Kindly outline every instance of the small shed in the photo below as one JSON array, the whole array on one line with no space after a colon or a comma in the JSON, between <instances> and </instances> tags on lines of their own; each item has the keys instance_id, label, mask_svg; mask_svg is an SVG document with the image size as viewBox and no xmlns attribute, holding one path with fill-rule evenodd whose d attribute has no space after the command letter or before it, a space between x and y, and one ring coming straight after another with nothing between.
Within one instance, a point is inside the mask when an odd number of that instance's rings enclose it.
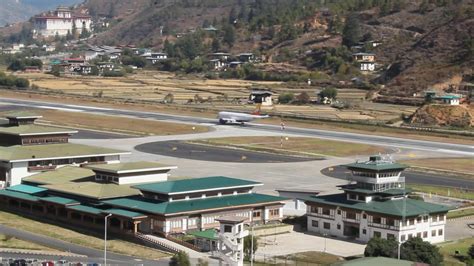
<instances>
[{"instance_id":1,"label":"small shed","mask_svg":"<svg viewBox=\"0 0 474 266\"><path fill-rule=\"evenodd\" d=\"M214 229L209 229L207 230L190 232L189 235L191 235L195 237L194 241L194 245L199 248L203 251L207 252L212 251L214 251L218 249L218 234L216 230Z\"/></svg>"},{"instance_id":2,"label":"small shed","mask_svg":"<svg viewBox=\"0 0 474 266\"><path fill-rule=\"evenodd\" d=\"M311 196L317 195L321 192L316 190L298 189L275 189L281 197L289 198L290 200L286 202L283 208L285 214L294 215L302 215L306 213L307 207L305 203L305 199Z\"/></svg>"},{"instance_id":3,"label":"small shed","mask_svg":"<svg viewBox=\"0 0 474 266\"><path fill-rule=\"evenodd\" d=\"M272 97L273 93L271 91L267 90L252 90L250 93L249 97L249 101L254 103L257 104L261 104L264 106L272 106L273 102Z\"/></svg>"}]
</instances>

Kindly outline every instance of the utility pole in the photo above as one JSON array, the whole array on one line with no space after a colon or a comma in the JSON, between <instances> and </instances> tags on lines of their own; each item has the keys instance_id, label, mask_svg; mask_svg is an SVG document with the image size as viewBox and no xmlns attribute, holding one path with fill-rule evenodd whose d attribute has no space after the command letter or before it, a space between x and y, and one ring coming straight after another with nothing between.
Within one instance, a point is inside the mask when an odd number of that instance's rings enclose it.
<instances>
[{"instance_id":1,"label":"utility pole","mask_svg":"<svg viewBox=\"0 0 474 266\"><path fill-rule=\"evenodd\" d=\"M251 248L250 253L251 251L250 255L251 253L250 260L250 265L253 266L254 257L253 246L254 237L253 234L253 220L251 223Z\"/></svg>"},{"instance_id":2,"label":"utility pole","mask_svg":"<svg viewBox=\"0 0 474 266\"><path fill-rule=\"evenodd\" d=\"M403 198L402 218L401 228L402 227L405 225L405 221L406 203L406 187L404 187ZM400 237L400 241L398 243L398 249L397 256L399 261L401 258L401 244L402 246L401 239L401 235ZM403 230L400 230L400 232L403 232Z\"/></svg>"},{"instance_id":3,"label":"utility pole","mask_svg":"<svg viewBox=\"0 0 474 266\"><path fill-rule=\"evenodd\" d=\"M107 228L108 222L107 224L107 219L112 216L112 214L108 214L107 216L106 214L104 221L105 219L104 226L104 265L106 266L107 264Z\"/></svg>"}]
</instances>

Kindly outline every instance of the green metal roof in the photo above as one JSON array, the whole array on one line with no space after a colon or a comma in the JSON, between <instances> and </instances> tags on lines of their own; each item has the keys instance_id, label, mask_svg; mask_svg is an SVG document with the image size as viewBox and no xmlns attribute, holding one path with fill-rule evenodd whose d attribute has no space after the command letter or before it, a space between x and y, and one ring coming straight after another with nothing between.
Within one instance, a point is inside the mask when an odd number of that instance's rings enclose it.
<instances>
[{"instance_id":1,"label":"green metal roof","mask_svg":"<svg viewBox=\"0 0 474 266\"><path fill-rule=\"evenodd\" d=\"M44 185L61 184L78 181L92 180L95 174L92 170L81 167L71 166L66 166L58 168L53 171L48 171L36 174L22 179L22 182L26 182Z\"/></svg>"},{"instance_id":2,"label":"green metal roof","mask_svg":"<svg viewBox=\"0 0 474 266\"><path fill-rule=\"evenodd\" d=\"M46 135L55 133L57 134L61 133L62 134L73 134L78 132L75 130L68 129L49 126L46 126L34 124L26 124L28 125L12 126L8 125L4 125L0 126L0 134L4 134L20 136L27 135Z\"/></svg>"},{"instance_id":3,"label":"green metal roof","mask_svg":"<svg viewBox=\"0 0 474 266\"><path fill-rule=\"evenodd\" d=\"M172 166L153 162L140 161L142 162L129 162L123 163L107 164L91 165L86 167L93 170L115 173L116 174L128 172L146 171L157 170L168 170L176 168L176 166Z\"/></svg>"},{"instance_id":4,"label":"green metal roof","mask_svg":"<svg viewBox=\"0 0 474 266\"><path fill-rule=\"evenodd\" d=\"M400 199L381 201L372 201L368 203L347 200L346 194L340 193L341 194L336 194L321 196L311 196L306 198L306 202L310 202L355 209L368 212L378 213L400 217L405 216L416 216L424 214L449 212L448 211L453 208L447 206L429 203L420 200L408 199L404 200Z\"/></svg>"},{"instance_id":5,"label":"green metal roof","mask_svg":"<svg viewBox=\"0 0 474 266\"><path fill-rule=\"evenodd\" d=\"M34 186L22 184L13 186L7 188L7 190L24 193L29 194L34 194L43 192L47 191L47 189L35 186Z\"/></svg>"},{"instance_id":6,"label":"green metal roof","mask_svg":"<svg viewBox=\"0 0 474 266\"><path fill-rule=\"evenodd\" d=\"M140 190L154 193L167 194L169 195L187 193L197 191L206 191L220 189L224 189L234 187L252 187L258 185L262 183L251 181L221 176L214 176L210 177L199 178L189 179L185 179L173 181L160 182L148 184L137 185L133 187Z\"/></svg>"},{"instance_id":7,"label":"green metal roof","mask_svg":"<svg viewBox=\"0 0 474 266\"><path fill-rule=\"evenodd\" d=\"M121 209L108 209L101 212L105 213L120 216L130 218L140 218L147 217L147 215L143 214L144 213L130 211Z\"/></svg>"},{"instance_id":8,"label":"green metal roof","mask_svg":"<svg viewBox=\"0 0 474 266\"><path fill-rule=\"evenodd\" d=\"M73 199L62 197L55 196L51 196L49 197L45 197L40 199L40 201L44 201L46 202L58 204L63 205L74 205L79 204L79 202Z\"/></svg>"},{"instance_id":9,"label":"green metal roof","mask_svg":"<svg viewBox=\"0 0 474 266\"><path fill-rule=\"evenodd\" d=\"M161 202L151 201L144 199L140 199L124 198L101 201L106 204L122 208L141 211L146 213L167 214L173 214L185 212L189 212L222 208L227 208L236 207L244 205L258 204L283 201L288 199L281 197L253 193L251 194L244 194L216 197L211 197L202 199L188 200L184 200L169 202Z\"/></svg>"},{"instance_id":10,"label":"green metal roof","mask_svg":"<svg viewBox=\"0 0 474 266\"><path fill-rule=\"evenodd\" d=\"M196 231L190 232L187 234L192 235L198 238L203 238L211 240L218 240L218 238L217 233L215 229L207 229L209 230L200 231Z\"/></svg>"},{"instance_id":11,"label":"green metal roof","mask_svg":"<svg viewBox=\"0 0 474 266\"><path fill-rule=\"evenodd\" d=\"M417 263L405 260L400 260L392 258L380 257L363 257L365 258L353 259L355 260L344 261L333 264L333 265L344 266L381 266L379 265L388 266L413 266L417 265Z\"/></svg>"},{"instance_id":12,"label":"green metal roof","mask_svg":"<svg viewBox=\"0 0 474 266\"><path fill-rule=\"evenodd\" d=\"M60 144L34 145L17 145L5 147L0 147L0 160L7 161L30 161L46 159L75 158L89 156L100 156L116 154L128 154L128 152L113 149L70 143L62 143Z\"/></svg>"},{"instance_id":13,"label":"green metal roof","mask_svg":"<svg viewBox=\"0 0 474 266\"><path fill-rule=\"evenodd\" d=\"M97 215L101 214L103 210L101 209L96 208L84 205L75 205L71 206L68 206L65 208L78 211L91 214Z\"/></svg>"},{"instance_id":14,"label":"green metal roof","mask_svg":"<svg viewBox=\"0 0 474 266\"><path fill-rule=\"evenodd\" d=\"M367 161L353 163L345 165L347 167L352 170L360 170L377 171L375 172L381 171L398 170L402 170L409 167L409 166L391 161L387 160L383 160L381 156L379 155L375 155L377 156L370 156L370 159Z\"/></svg>"},{"instance_id":15,"label":"green metal roof","mask_svg":"<svg viewBox=\"0 0 474 266\"><path fill-rule=\"evenodd\" d=\"M36 202L38 201L39 197L24 193L12 191L10 190L0 190L0 196L5 196L18 199L25 200L29 201Z\"/></svg>"},{"instance_id":16,"label":"green metal roof","mask_svg":"<svg viewBox=\"0 0 474 266\"><path fill-rule=\"evenodd\" d=\"M70 183L47 185L42 185L42 187L52 191L84 197L88 198L99 199L107 199L130 196L139 195L140 193L138 190L131 188L127 185L120 185L112 183L83 182L78 182L76 183Z\"/></svg>"}]
</instances>

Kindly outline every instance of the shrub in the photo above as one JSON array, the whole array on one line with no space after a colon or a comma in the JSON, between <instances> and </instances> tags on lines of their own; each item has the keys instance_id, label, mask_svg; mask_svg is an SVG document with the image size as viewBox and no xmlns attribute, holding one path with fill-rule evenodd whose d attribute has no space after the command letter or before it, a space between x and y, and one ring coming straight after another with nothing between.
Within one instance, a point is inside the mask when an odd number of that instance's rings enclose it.
<instances>
[{"instance_id":1,"label":"shrub","mask_svg":"<svg viewBox=\"0 0 474 266\"><path fill-rule=\"evenodd\" d=\"M294 94L290 92L287 92L280 94L278 98L279 103L284 104L286 104L292 102L294 99Z\"/></svg>"},{"instance_id":2,"label":"shrub","mask_svg":"<svg viewBox=\"0 0 474 266\"><path fill-rule=\"evenodd\" d=\"M23 78L17 78L15 82L15 86L21 88L25 88L29 87L29 81L27 79Z\"/></svg>"},{"instance_id":3,"label":"shrub","mask_svg":"<svg viewBox=\"0 0 474 266\"><path fill-rule=\"evenodd\" d=\"M323 98L327 97L329 99L335 99L337 96L338 91L334 88L326 88L322 90L319 95L320 95L321 98Z\"/></svg>"},{"instance_id":4,"label":"shrub","mask_svg":"<svg viewBox=\"0 0 474 266\"><path fill-rule=\"evenodd\" d=\"M188 254L186 252L182 251L181 251L177 253L171 258L169 265L172 266L191 266L191 265Z\"/></svg>"}]
</instances>

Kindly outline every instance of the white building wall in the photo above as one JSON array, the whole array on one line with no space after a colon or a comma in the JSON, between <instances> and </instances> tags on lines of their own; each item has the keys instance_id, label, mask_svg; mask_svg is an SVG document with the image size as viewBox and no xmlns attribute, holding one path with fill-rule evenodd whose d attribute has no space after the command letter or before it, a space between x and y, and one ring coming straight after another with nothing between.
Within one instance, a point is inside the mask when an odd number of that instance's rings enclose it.
<instances>
[{"instance_id":1,"label":"white building wall","mask_svg":"<svg viewBox=\"0 0 474 266\"><path fill-rule=\"evenodd\" d=\"M7 180L7 184L8 182L10 187L16 185L21 184L22 177L23 178L35 174L35 172L28 172L28 162L13 162L15 163L11 163L11 167L9 176L9 180Z\"/></svg>"},{"instance_id":2,"label":"white building wall","mask_svg":"<svg viewBox=\"0 0 474 266\"><path fill-rule=\"evenodd\" d=\"M120 163L120 155L108 155L110 156L105 156L104 158L105 162L112 164L113 163Z\"/></svg>"},{"instance_id":3,"label":"white building wall","mask_svg":"<svg viewBox=\"0 0 474 266\"><path fill-rule=\"evenodd\" d=\"M155 182L166 181L168 178L169 174L167 173L162 173L158 174L140 175L135 176L125 177L119 177L119 183L120 185L127 184L149 183Z\"/></svg>"}]
</instances>

